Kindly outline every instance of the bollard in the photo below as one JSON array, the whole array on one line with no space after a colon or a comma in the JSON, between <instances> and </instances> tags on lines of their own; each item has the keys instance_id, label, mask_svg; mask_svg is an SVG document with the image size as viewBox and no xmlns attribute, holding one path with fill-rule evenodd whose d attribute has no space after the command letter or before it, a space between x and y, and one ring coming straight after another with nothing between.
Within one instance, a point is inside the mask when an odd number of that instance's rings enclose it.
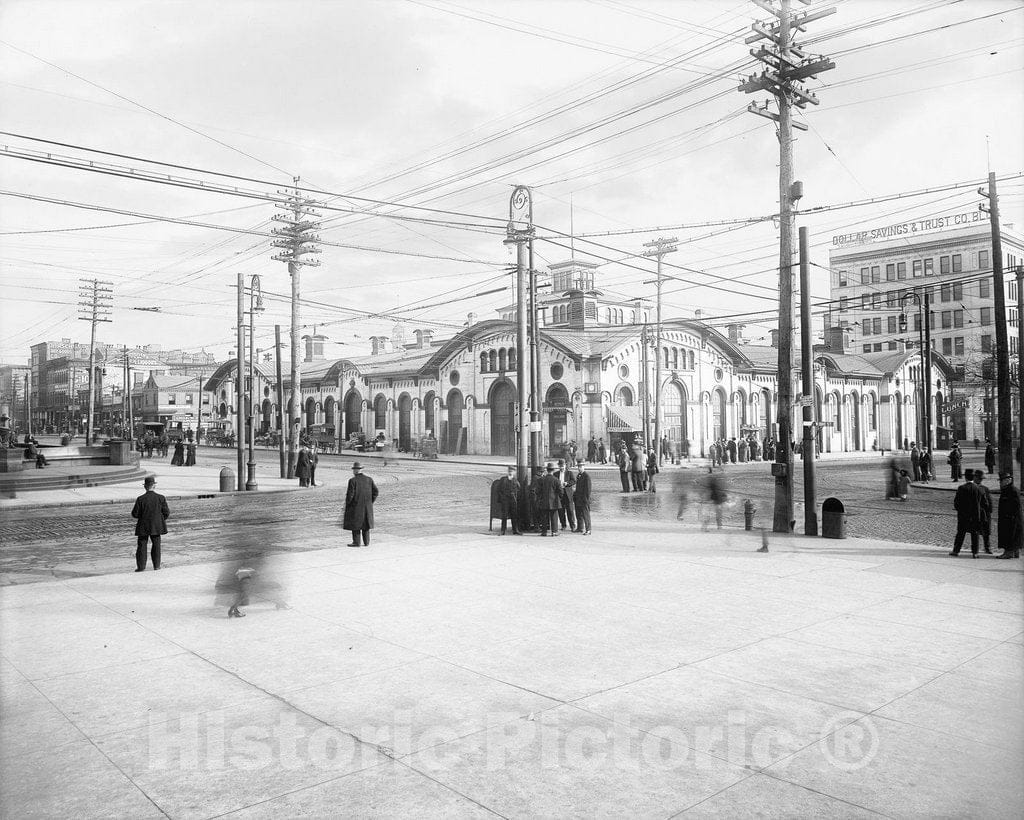
<instances>
[{"instance_id":1,"label":"bollard","mask_svg":"<svg viewBox=\"0 0 1024 820\"><path fill-rule=\"evenodd\" d=\"M230 467L224 466L221 470L219 475L220 485L220 492L232 492L235 488L235 473Z\"/></svg>"},{"instance_id":2,"label":"bollard","mask_svg":"<svg viewBox=\"0 0 1024 820\"><path fill-rule=\"evenodd\" d=\"M747 499L744 503L744 512L745 530L749 531L753 529L753 522L756 509L751 500Z\"/></svg>"}]
</instances>

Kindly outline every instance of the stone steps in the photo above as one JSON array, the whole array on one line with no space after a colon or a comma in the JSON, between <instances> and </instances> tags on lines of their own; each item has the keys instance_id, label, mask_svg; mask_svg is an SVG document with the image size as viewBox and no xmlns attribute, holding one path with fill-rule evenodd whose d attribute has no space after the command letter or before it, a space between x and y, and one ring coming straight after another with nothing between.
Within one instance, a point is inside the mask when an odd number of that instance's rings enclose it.
<instances>
[{"instance_id":1,"label":"stone steps","mask_svg":"<svg viewBox=\"0 0 1024 820\"><path fill-rule=\"evenodd\" d=\"M28 468L21 472L0 475L0 494L13 497L20 492L40 491L81 487L91 487L125 483L143 479L149 472L137 466L94 467L86 472L69 465L69 469L61 470L50 467L43 469Z\"/></svg>"}]
</instances>

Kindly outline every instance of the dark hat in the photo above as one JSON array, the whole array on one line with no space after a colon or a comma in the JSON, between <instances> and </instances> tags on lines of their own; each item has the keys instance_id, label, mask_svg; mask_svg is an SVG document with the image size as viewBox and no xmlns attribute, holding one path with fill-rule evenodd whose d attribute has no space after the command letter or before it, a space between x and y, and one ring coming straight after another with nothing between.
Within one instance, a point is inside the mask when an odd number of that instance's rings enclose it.
<instances>
[{"instance_id":1,"label":"dark hat","mask_svg":"<svg viewBox=\"0 0 1024 820\"><path fill-rule=\"evenodd\" d=\"M150 487L156 485L156 480L155 476L147 476L144 480L144 487Z\"/></svg>"},{"instance_id":2,"label":"dark hat","mask_svg":"<svg viewBox=\"0 0 1024 820\"><path fill-rule=\"evenodd\" d=\"M352 463L352 470L354 471L358 471L362 470L362 466L360 462L357 461Z\"/></svg>"},{"instance_id":3,"label":"dark hat","mask_svg":"<svg viewBox=\"0 0 1024 820\"><path fill-rule=\"evenodd\" d=\"M964 470L965 480L970 480L973 478L975 471L974 469L968 469Z\"/></svg>"}]
</instances>

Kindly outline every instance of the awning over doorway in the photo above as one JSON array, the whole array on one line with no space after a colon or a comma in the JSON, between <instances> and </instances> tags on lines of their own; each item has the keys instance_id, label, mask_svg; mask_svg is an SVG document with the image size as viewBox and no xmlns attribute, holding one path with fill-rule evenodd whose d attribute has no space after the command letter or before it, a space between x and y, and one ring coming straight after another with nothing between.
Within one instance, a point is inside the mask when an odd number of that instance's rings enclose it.
<instances>
[{"instance_id":1,"label":"awning over doorway","mask_svg":"<svg viewBox=\"0 0 1024 820\"><path fill-rule=\"evenodd\" d=\"M639 415L634 407L622 405L608 406L607 413L607 428L609 432L639 432L644 428Z\"/></svg>"}]
</instances>

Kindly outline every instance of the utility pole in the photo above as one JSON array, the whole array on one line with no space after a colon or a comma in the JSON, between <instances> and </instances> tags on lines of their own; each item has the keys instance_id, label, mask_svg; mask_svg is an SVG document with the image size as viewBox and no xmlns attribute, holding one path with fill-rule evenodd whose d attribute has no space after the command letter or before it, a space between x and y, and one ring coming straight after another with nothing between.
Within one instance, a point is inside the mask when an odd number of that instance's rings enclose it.
<instances>
[{"instance_id":1,"label":"utility pole","mask_svg":"<svg viewBox=\"0 0 1024 820\"><path fill-rule=\"evenodd\" d=\"M1018 342L1016 375L1018 384L1018 420L1017 433L1018 447L1021 453L1021 472L1024 477L1024 368L1022 368L1021 359L1024 355L1024 266L1018 264L1015 269L1017 290L1017 332Z\"/></svg>"},{"instance_id":2,"label":"utility pole","mask_svg":"<svg viewBox=\"0 0 1024 820\"><path fill-rule=\"evenodd\" d=\"M529 244L534 235L532 201L531 190L525 186L516 186L510 198L506 244L515 246L517 254L516 276L517 324L516 342L517 360L516 364L518 400L517 424L518 428L517 473L521 485L525 487L528 480L527 465L529 461L530 434L528 405L527 340L527 269L529 265Z\"/></svg>"},{"instance_id":3,"label":"utility pole","mask_svg":"<svg viewBox=\"0 0 1024 820\"><path fill-rule=\"evenodd\" d=\"M285 440L286 431L284 424L284 393L282 375L281 342L281 327L278 323L275 327L276 376L277 421L279 433L280 478L287 478L287 460Z\"/></svg>"},{"instance_id":4,"label":"utility pole","mask_svg":"<svg viewBox=\"0 0 1024 820\"><path fill-rule=\"evenodd\" d=\"M746 38L748 44L766 40L758 49L749 52L767 67L759 74L749 76L738 88L746 93L765 91L774 97L779 112L769 111L769 104L750 103L748 111L776 122L780 151L779 191L780 213L778 404L779 440L772 472L776 479L773 528L774 532L790 532L793 518L793 480L791 466L793 375L793 204L799 192L793 190L793 169L792 128L807 130L807 126L792 120L792 106L802 109L809 104L819 104L816 96L800 87L802 81L835 67L833 62L823 57L808 57L793 40L793 31L803 31L806 24L834 13L836 9L830 8L792 15L791 0L779 0L778 6L768 0L754 0L755 4L775 17L771 22L752 24L753 35ZM806 6L812 0L799 0Z\"/></svg>"},{"instance_id":5,"label":"utility pole","mask_svg":"<svg viewBox=\"0 0 1024 820\"><path fill-rule=\"evenodd\" d=\"M672 237L667 239L661 237L643 245L647 250L642 254L646 257L653 257L657 259L656 300L656 348L655 385L655 426L654 431L656 458L656 463L660 464L662 456L661 445L661 403L662 373L661 369L662 355L662 259L666 255L677 251L677 237Z\"/></svg>"},{"instance_id":6,"label":"utility pole","mask_svg":"<svg viewBox=\"0 0 1024 820\"><path fill-rule=\"evenodd\" d=\"M540 452L542 444L541 419L542 398L540 394L541 386L539 340L537 296L537 273L534 267L534 246L532 238L529 242L529 283L530 363L530 389L531 393L530 410L530 444L532 455L530 468L540 467Z\"/></svg>"},{"instance_id":7,"label":"utility pole","mask_svg":"<svg viewBox=\"0 0 1024 820\"><path fill-rule=\"evenodd\" d=\"M244 353L244 274L238 271L237 278L236 377L236 400L235 405L236 434L235 438L237 466L236 472L237 490L242 492L245 488L244 467L245 428L244 424L245 410L244 368L245 364Z\"/></svg>"},{"instance_id":8,"label":"utility pole","mask_svg":"<svg viewBox=\"0 0 1024 820\"><path fill-rule=\"evenodd\" d=\"M641 335L641 359L642 375L641 388L642 394L640 398L643 415L642 423L643 425L644 453L645 460L650 444L650 394L649 389L650 377L648 355L649 336L648 331L648 324L645 320L642 326ZM636 319L640 318L640 303L638 299L636 311Z\"/></svg>"},{"instance_id":9,"label":"utility pole","mask_svg":"<svg viewBox=\"0 0 1024 820\"><path fill-rule=\"evenodd\" d=\"M910 291L901 299L900 308L899 325L901 333L906 331L908 323L905 308L905 300L912 298L917 301L919 309L919 344L923 383L922 420L922 445L930 451L933 445L931 403L931 357L930 286L923 286L921 292Z\"/></svg>"},{"instance_id":10,"label":"utility pole","mask_svg":"<svg viewBox=\"0 0 1024 820\"><path fill-rule=\"evenodd\" d=\"M254 453L257 397L256 392L255 367L256 352L254 346L254 330L256 313L264 310L259 276L254 274L250 281L249 340L249 384L248 388L249 402L247 441L248 457L245 490L258 490Z\"/></svg>"},{"instance_id":11,"label":"utility pole","mask_svg":"<svg viewBox=\"0 0 1024 820\"><path fill-rule=\"evenodd\" d=\"M804 489L804 535L818 536L818 523L816 505L816 483L815 468L816 456L814 440L815 429L813 415L813 345L812 341L809 242L808 228L801 226L799 230L799 249L801 336L802 365L801 378L802 395L801 400L803 429L802 451Z\"/></svg>"},{"instance_id":12,"label":"utility pole","mask_svg":"<svg viewBox=\"0 0 1024 820\"><path fill-rule=\"evenodd\" d=\"M998 442L997 453L1000 474L1013 475L1012 419L1010 393L1008 332L998 203L995 172L990 172L988 178L988 189L979 189L978 193L987 200L987 204L978 205L980 210L989 214L991 226L996 345Z\"/></svg>"},{"instance_id":13,"label":"utility pole","mask_svg":"<svg viewBox=\"0 0 1024 820\"><path fill-rule=\"evenodd\" d=\"M125 365L127 384L128 427L130 439L134 441L134 410L132 400L132 371L130 361L130 354L128 353L127 346L125 346ZM200 394L200 408L199 412L201 420L202 406L202 399ZM197 442L198 440L198 430L197 432Z\"/></svg>"},{"instance_id":14,"label":"utility pole","mask_svg":"<svg viewBox=\"0 0 1024 820\"><path fill-rule=\"evenodd\" d=\"M319 266L319 260L305 258L310 254L317 254L321 252L317 245L320 238L315 232L319 224L313 218L319 218L320 214L312 210L312 201L302 196L298 187L299 177L294 177L294 190L278 192L286 196L286 201L276 206L287 211L286 215L276 214L273 219L284 224L282 228L274 228L271 232L280 238L272 240L272 245L282 250L273 256L273 260L286 262L291 280L291 388L288 404L288 430L282 429L282 435L288 435L287 477L293 477L298 452L301 420L300 321L299 305L300 293L300 271L302 266Z\"/></svg>"},{"instance_id":15,"label":"utility pole","mask_svg":"<svg viewBox=\"0 0 1024 820\"><path fill-rule=\"evenodd\" d=\"M91 323L89 365L89 401L87 413L87 422L86 445L94 444L94 411L96 392L95 355L96 325L102 322L111 322L110 315L112 299L112 282L98 280L99 279L81 279L79 289L80 320L87 321Z\"/></svg>"}]
</instances>

